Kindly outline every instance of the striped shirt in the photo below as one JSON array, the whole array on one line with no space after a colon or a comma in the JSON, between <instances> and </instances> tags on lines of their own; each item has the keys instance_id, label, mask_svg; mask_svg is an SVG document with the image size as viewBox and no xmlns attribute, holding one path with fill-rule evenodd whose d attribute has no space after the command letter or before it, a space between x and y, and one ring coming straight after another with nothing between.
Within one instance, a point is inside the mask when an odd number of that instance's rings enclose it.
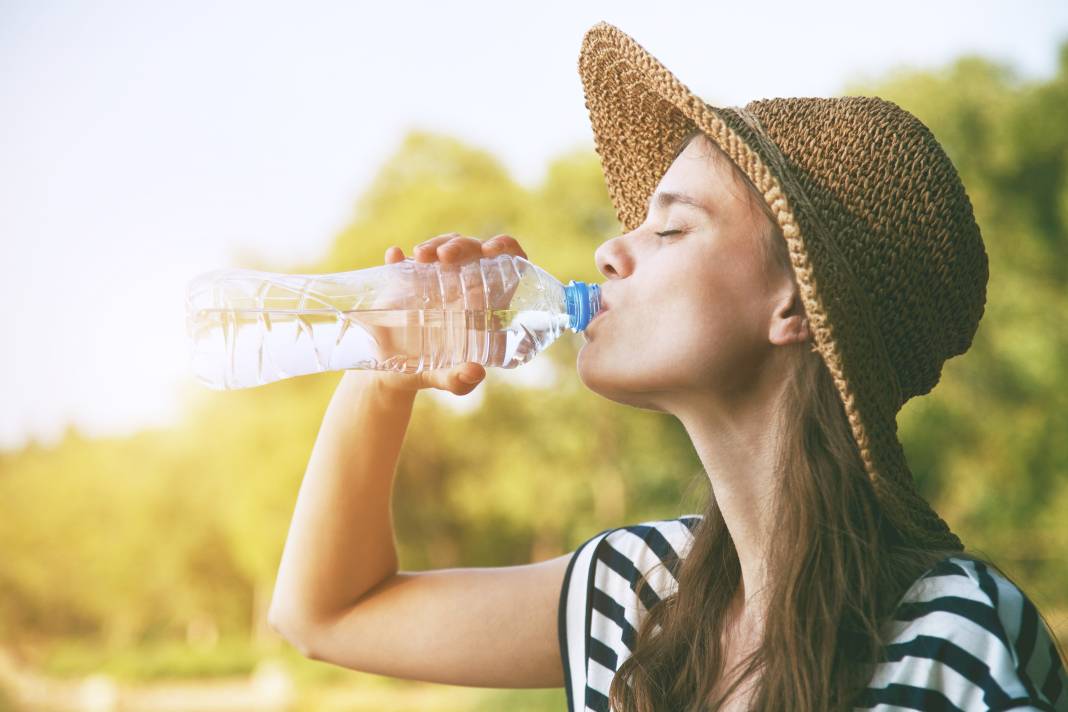
<instances>
[{"instance_id":1,"label":"striped shirt","mask_svg":"<svg viewBox=\"0 0 1068 712\"><path fill-rule=\"evenodd\" d=\"M1038 616L1035 607L1022 591L994 570L964 558L950 556L921 576L905 593L892 621L892 637L869 685L854 705L856 710L1068 710L1068 680L1049 631ZM587 540L571 556L560 595L558 627L569 712L609 712L608 691L615 672L633 650L642 618L654 604L677 589L675 557L686 553L701 515L687 515L676 519L652 521L606 530ZM635 592L641 576L649 581L639 597Z\"/></svg>"}]
</instances>

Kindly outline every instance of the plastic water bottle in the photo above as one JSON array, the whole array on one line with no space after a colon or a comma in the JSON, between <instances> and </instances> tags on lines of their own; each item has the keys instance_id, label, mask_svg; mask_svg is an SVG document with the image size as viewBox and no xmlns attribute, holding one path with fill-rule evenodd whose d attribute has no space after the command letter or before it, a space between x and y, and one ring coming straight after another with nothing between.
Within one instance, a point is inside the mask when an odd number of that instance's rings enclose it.
<instances>
[{"instance_id":1,"label":"plastic water bottle","mask_svg":"<svg viewBox=\"0 0 1068 712\"><path fill-rule=\"evenodd\" d=\"M573 281L566 285L522 257L505 254L464 264L420 263L412 259L361 270L321 275L272 273L243 269L223 269L202 274L188 283L186 306L192 370L199 381L215 390L253 387L294 376L340 369L370 369L414 373L474 361L489 367L513 368L527 362L554 342L567 329L580 333L600 310L600 286Z\"/></svg>"}]
</instances>

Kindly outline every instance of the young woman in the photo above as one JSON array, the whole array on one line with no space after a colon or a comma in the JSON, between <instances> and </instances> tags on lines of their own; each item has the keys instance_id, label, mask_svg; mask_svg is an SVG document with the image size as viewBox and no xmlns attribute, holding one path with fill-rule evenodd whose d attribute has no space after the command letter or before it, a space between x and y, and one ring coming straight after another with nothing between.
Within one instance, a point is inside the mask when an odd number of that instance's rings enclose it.
<instances>
[{"instance_id":1,"label":"young woman","mask_svg":"<svg viewBox=\"0 0 1068 712\"><path fill-rule=\"evenodd\" d=\"M957 173L926 127L894 104L873 98L778 99L719 109L700 101L635 41L604 22L587 32L579 64L599 155L625 233L604 243L595 253L607 309L589 325L577 372L590 390L620 403L670 413L683 423L704 466L711 493L703 514L612 528L555 560L508 568L399 572L389 512L392 476L416 392L428 386L468 394L486 374L478 363L414 376L348 371L329 406L298 499L270 613L273 627L312 657L371 673L453 684L495 687L566 686L570 710L1067 709L1068 681L1054 635L1026 595L1003 573L970 552L916 491L896 434L896 414L904 402L935 387L945 360L968 349L983 311L988 270L981 236ZM505 252L526 256L515 239L502 235L486 242L451 234L418 245L415 260L462 263ZM385 261L405 259L395 246Z\"/></svg>"}]
</instances>

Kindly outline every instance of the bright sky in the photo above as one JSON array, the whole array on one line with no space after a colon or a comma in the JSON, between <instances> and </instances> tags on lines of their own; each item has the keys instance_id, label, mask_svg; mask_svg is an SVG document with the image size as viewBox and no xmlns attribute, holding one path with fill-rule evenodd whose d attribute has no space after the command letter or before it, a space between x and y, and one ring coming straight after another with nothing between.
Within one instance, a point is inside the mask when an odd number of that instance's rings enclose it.
<instances>
[{"instance_id":1,"label":"bright sky","mask_svg":"<svg viewBox=\"0 0 1068 712\"><path fill-rule=\"evenodd\" d=\"M200 272L239 263L240 250L280 260L314 258L352 216L355 200L410 126L449 132L500 156L519 181L532 186L557 152L593 146L576 65L582 34L600 19L616 24L665 63L681 80L709 101L732 105L769 96L833 96L852 75L878 75L894 65L936 67L967 51L1009 62L1025 77L1051 76L1058 42L1068 36L1068 2L808 2L802 3L540 2L524 11L500 1L434 3L116 2L6 2L0 7L0 298L4 349L0 350L0 447L17 447L31 437L52 443L70 420L90 434L119 434L174 422L180 390L189 388L183 305L185 281ZM429 235L410 235L405 250Z\"/></svg>"}]
</instances>

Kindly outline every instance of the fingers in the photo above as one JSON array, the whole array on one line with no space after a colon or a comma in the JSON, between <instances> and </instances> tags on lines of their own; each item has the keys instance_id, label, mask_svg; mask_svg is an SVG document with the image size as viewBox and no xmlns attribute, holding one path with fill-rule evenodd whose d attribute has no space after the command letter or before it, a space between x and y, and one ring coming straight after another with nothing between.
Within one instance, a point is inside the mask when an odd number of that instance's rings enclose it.
<instances>
[{"instance_id":1,"label":"fingers","mask_svg":"<svg viewBox=\"0 0 1068 712\"><path fill-rule=\"evenodd\" d=\"M527 255L516 239L508 235L500 234L482 243L483 254L490 257L505 253L516 255L527 259Z\"/></svg>"},{"instance_id":2,"label":"fingers","mask_svg":"<svg viewBox=\"0 0 1068 712\"><path fill-rule=\"evenodd\" d=\"M473 238L462 237L457 233L449 233L426 241L416 246L412 252L417 262L432 262L436 260L444 262L461 262L465 256L469 260L474 253L473 247L481 243ZM482 256L479 249L478 256Z\"/></svg>"},{"instance_id":3,"label":"fingers","mask_svg":"<svg viewBox=\"0 0 1068 712\"><path fill-rule=\"evenodd\" d=\"M423 264L438 262L450 268L440 270L441 286L441 308L484 310L500 309L510 304L519 282L514 270L479 270L479 259L492 259L505 254L528 259L526 252L515 238L506 234L498 234L485 242L453 232L437 236L415 246L412 259ZM403 261L403 252L394 245L386 253L386 262ZM494 333L492 338L504 337L499 333Z\"/></svg>"},{"instance_id":4,"label":"fingers","mask_svg":"<svg viewBox=\"0 0 1068 712\"><path fill-rule=\"evenodd\" d=\"M498 235L484 242L474 238L462 236L458 233L448 233L428 240L414 247L413 256L416 261L425 263L437 260L448 263L460 263L477 260L483 257L492 257L502 254L512 254L527 259L527 255L516 239L508 235Z\"/></svg>"}]
</instances>

